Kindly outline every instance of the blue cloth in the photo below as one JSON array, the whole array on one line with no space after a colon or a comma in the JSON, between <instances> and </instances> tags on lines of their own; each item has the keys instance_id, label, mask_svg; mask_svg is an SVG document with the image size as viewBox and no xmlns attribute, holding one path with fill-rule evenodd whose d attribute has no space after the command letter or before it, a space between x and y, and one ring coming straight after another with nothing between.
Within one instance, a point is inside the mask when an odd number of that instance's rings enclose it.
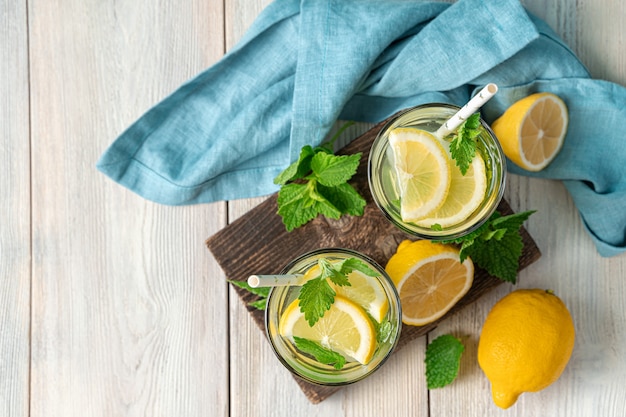
<instances>
[{"instance_id":1,"label":"blue cloth","mask_svg":"<svg viewBox=\"0 0 626 417\"><path fill-rule=\"evenodd\" d=\"M601 255L610 256L626 251L626 145L623 126L626 119L626 88L593 78L573 53L544 22L528 14L518 0L461 0L453 4L416 1L319 0L275 0L259 16L242 40L217 63L193 78L131 125L104 153L97 166L103 173L147 199L170 205L191 204L264 195L277 191L272 179L296 158L302 145L320 143L337 119L377 122L406 107L436 101L462 105L486 83L495 82L501 90L483 109L483 118L490 123L516 100L537 91L550 91L562 97L569 108L570 124L564 146L556 159L541 173L528 173L509 163L510 172L564 181Z\"/></svg>"}]
</instances>

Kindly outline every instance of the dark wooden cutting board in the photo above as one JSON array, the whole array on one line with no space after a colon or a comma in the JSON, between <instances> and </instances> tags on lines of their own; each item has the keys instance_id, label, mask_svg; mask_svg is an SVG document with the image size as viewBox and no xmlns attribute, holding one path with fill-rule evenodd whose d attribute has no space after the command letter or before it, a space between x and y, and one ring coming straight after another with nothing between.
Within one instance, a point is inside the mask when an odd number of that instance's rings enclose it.
<instances>
[{"instance_id":1,"label":"dark wooden cutting board","mask_svg":"<svg viewBox=\"0 0 626 417\"><path fill-rule=\"evenodd\" d=\"M208 239L206 244L223 270L228 280L245 281L251 274L277 274L292 258L309 251L326 247L340 247L352 249L368 255L384 267L400 242L411 237L397 229L385 218L372 201L367 179L367 163L370 147L378 132L385 122L381 122L340 150L339 154L363 153L360 166L351 182L367 201L364 215L360 217L344 217L338 220L330 220L321 216L288 234L277 212L277 195L275 194ZM431 324L421 327L403 325L399 342L396 351L414 339L427 333L436 327L438 323L476 300L493 287L503 282L487 274L484 270L477 268L472 288L445 316ZM304 393L311 402L319 403L341 388L318 386L294 377ZM531 237L523 227L522 231L524 247L520 262L520 270L535 262L542 255ZM243 289L235 287L236 292L261 330L265 333L264 312L249 307L248 303L258 298ZM497 209L503 214L512 214L511 208L504 199ZM276 366L282 366L277 359Z\"/></svg>"}]
</instances>

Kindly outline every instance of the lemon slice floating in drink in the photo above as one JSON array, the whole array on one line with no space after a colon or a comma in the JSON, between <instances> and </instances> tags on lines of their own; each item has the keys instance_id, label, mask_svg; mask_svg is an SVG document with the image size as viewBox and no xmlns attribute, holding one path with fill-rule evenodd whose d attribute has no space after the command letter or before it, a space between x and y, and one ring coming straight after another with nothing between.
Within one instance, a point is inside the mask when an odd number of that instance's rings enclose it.
<instances>
[{"instance_id":1,"label":"lemon slice floating in drink","mask_svg":"<svg viewBox=\"0 0 626 417\"><path fill-rule=\"evenodd\" d=\"M389 143L393 152L395 170L397 175L401 201L401 216L403 221L412 222L429 216L443 205L447 196L451 181L451 172L449 157L439 140L432 134L423 130L412 128L395 128L389 134Z\"/></svg>"},{"instance_id":2,"label":"lemon slice floating in drink","mask_svg":"<svg viewBox=\"0 0 626 417\"><path fill-rule=\"evenodd\" d=\"M529 171L539 171L545 168L557 155L562 147L568 124L568 112L565 103L557 96L551 93L544 92L530 95L516 102L505 111L503 115L492 124L492 129L499 140L505 155L517 165Z\"/></svg>"},{"instance_id":3,"label":"lemon slice floating in drink","mask_svg":"<svg viewBox=\"0 0 626 417\"><path fill-rule=\"evenodd\" d=\"M480 205L484 200L487 188L486 168L483 158L477 153L471 163L465 175L464 176L456 165L451 166L451 182L447 197L442 206L427 218L415 221L418 226L425 227L430 227L437 223L442 227L449 227L460 223L469 217Z\"/></svg>"},{"instance_id":4,"label":"lemon slice floating in drink","mask_svg":"<svg viewBox=\"0 0 626 417\"><path fill-rule=\"evenodd\" d=\"M351 358L362 364L368 364L373 357L376 346L376 334L373 324L363 309L356 304L340 296L336 296L331 308L311 327L305 319L304 314L300 311L297 298L286 309L279 322L279 332L283 337L291 339L295 336L315 341L326 347Z\"/></svg>"},{"instance_id":5,"label":"lemon slice floating in drink","mask_svg":"<svg viewBox=\"0 0 626 417\"><path fill-rule=\"evenodd\" d=\"M454 306L470 290L474 276L474 267L472 261L468 257L462 264L459 259L459 250L452 245L436 244L426 240L412 241L405 240L399 245L396 253L390 259L386 267L386 271L398 289L402 307L402 321L406 324L420 326L430 323L440 318Z\"/></svg>"},{"instance_id":6,"label":"lemon slice floating in drink","mask_svg":"<svg viewBox=\"0 0 626 417\"><path fill-rule=\"evenodd\" d=\"M360 271L354 270L348 276L349 286L338 286L330 282L331 287L335 290L336 294L351 300L355 302L371 315L373 319L380 323L386 315L389 309L389 303L385 292L381 285L375 280L370 279Z\"/></svg>"}]
</instances>

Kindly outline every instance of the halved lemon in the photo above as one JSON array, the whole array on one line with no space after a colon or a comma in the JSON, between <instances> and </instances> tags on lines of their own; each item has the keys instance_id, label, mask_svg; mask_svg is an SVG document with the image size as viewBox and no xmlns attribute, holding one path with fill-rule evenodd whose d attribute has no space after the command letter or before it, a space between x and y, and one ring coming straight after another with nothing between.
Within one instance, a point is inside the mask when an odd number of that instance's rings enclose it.
<instances>
[{"instance_id":1,"label":"halved lemon","mask_svg":"<svg viewBox=\"0 0 626 417\"><path fill-rule=\"evenodd\" d=\"M451 182L447 197L442 206L427 218L415 222L418 226L425 227L430 227L436 223L443 227L449 227L460 223L472 215L472 214L480 205L485 197L487 186L487 181L485 165L483 158L477 153L471 163L465 175L462 174L459 168L455 165L451 167Z\"/></svg>"},{"instance_id":2,"label":"halved lemon","mask_svg":"<svg viewBox=\"0 0 626 417\"><path fill-rule=\"evenodd\" d=\"M387 297L383 287L379 283L376 278L370 277L359 271L355 270L347 275L350 286L339 286L329 281L331 287L335 290L336 294L341 296L354 302L360 306L371 315L374 320L380 324L390 308Z\"/></svg>"},{"instance_id":3,"label":"halved lemon","mask_svg":"<svg viewBox=\"0 0 626 417\"><path fill-rule=\"evenodd\" d=\"M373 356L376 346L376 336L374 326L363 309L356 304L340 296L336 296L331 308L311 327L305 319L304 314L300 311L297 298L290 304L281 317L279 323L279 332L283 337L293 340L294 336L304 338L315 341L326 347L353 359L362 364L368 364Z\"/></svg>"},{"instance_id":4,"label":"halved lemon","mask_svg":"<svg viewBox=\"0 0 626 417\"><path fill-rule=\"evenodd\" d=\"M516 102L503 113L492 125L492 129L499 140L506 156L520 167L529 171L539 171L545 168L557 155L562 147L568 124L568 110L563 100L553 93L543 92L530 95Z\"/></svg>"},{"instance_id":5,"label":"halved lemon","mask_svg":"<svg viewBox=\"0 0 626 417\"><path fill-rule=\"evenodd\" d=\"M389 142L394 158L394 166L398 181L401 203L401 216L403 221L412 222L429 216L443 205L447 195L451 180L449 159L444 148L438 139L430 133L419 129L411 128L395 128L389 134Z\"/></svg>"},{"instance_id":6,"label":"halved lemon","mask_svg":"<svg viewBox=\"0 0 626 417\"><path fill-rule=\"evenodd\" d=\"M469 290L472 284L474 275L474 267L472 261L468 258L461 264L459 257L459 250L454 246L422 240L412 242L407 240L399 245L397 251L390 259L386 267L387 272L398 289L402 307L403 323L410 325L421 326L437 320L450 310Z\"/></svg>"}]
</instances>

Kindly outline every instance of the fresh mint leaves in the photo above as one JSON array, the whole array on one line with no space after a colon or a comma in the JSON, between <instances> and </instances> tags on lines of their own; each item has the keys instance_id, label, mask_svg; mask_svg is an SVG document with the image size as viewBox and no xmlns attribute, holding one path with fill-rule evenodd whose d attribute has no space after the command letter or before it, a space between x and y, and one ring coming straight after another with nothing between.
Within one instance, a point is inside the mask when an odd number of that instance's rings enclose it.
<instances>
[{"instance_id":1,"label":"fresh mint leaves","mask_svg":"<svg viewBox=\"0 0 626 417\"><path fill-rule=\"evenodd\" d=\"M340 262L332 263L324 258L319 258L318 263L320 270L320 275L309 280L300 288L299 297L299 306L307 321L311 327L318 321L331 306L334 302L336 293L329 284L328 279L338 286L350 286L347 276L355 269L369 276L378 276L379 274L361 261L355 258L349 258Z\"/></svg>"},{"instance_id":2,"label":"fresh mint leaves","mask_svg":"<svg viewBox=\"0 0 626 417\"><path fill-rule=\"evenodd\" d=\"M265 310L270 289L270 287L251 287L246 281L241 281L229 280L229 282L235 286L246 290L260 297L258 300L247 303L250 306L260 310Z\"/></svg>"},{"instance_id":3,"label":"fresh mint leaves","mask_svg":"<svg viewBox=\"0 0 626 417\"><path fill-rule=\"evenodd\" d=\"M294 336L293 338L296 348L303 352L312 355L318 362L333 366L337 370L342 369L346 362L345 357L338 353L330 349L324 347L320 344L314 341L307 339Z\"/></svg>"},{"instance_id":4,"label":"fresh mint leaves","mask_svg":"<svg viewBox=\"0 0 626 417\"><path fill-rule=\"evenodd\" d=\"M474 113L460 125L456 132L453 133L453 137L450 143L450 149L451 155L463 175L465 175L475 155L477 144L476 139L480 132L480 113Z\"/></svg>"},{"instance_id":5,"label":"fresh mint leaves","mask_svg":"<svg viewBox=\"0 0 626 417\"><path fill-rule=\"evenodd\" d=\"M426 349L425 358L427 387L430 389L440 388L450 384L456 379L460 366L460 360L465 348L462 342L457 338L451 335L447 334L438 337L431 342Z\"/></svg>"},{"instance_id":6,"label":"fresh mint leaves","mask_svg":"<svg viewBox=\"0 0 626 417\"><path fill-rule=\"evenodd\" d=\"M484 269L490 274L508 282L515 284L519 265L519 261L523 248L523 242L519 231L522 225L535 211L527 211L505 216L496 211L487 222L475 231L466 236L450 241L439 241L443 243L455 243L461 245L460 254L461 263L469 256L474 263Z\"/></svg>"},{"instance_id":7,"label":"fresh mint leaves","mask_svg":"<svg viewBox=\"0 0 626 417\"><path fill-rule=\"evenodd\" d=\"M298 159L282 172L274 180L275 184L281 185L278 195L278 213L282 218L287 230L291 231L305 224L321 214L328 218L338 219L345 214L356 216L363 215L366 201L348 182L356 172L360 162L361 153L350 155L335 155L330 148L325 146L313 147L307 145L302 148Z\"/></svg>"}]
</instances>

